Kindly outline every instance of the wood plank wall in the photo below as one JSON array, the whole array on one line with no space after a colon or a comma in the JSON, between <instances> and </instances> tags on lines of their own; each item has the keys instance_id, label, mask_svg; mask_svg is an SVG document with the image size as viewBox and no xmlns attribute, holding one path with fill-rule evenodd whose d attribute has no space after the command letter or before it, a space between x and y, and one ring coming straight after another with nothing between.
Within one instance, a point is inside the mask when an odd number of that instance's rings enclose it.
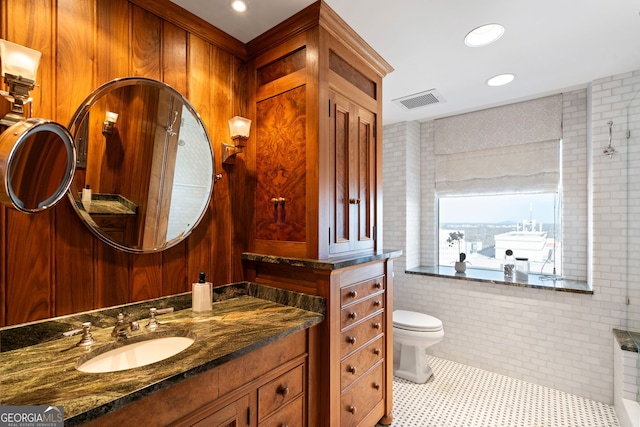
<instances>
[{"instance_id":1,"label":"wood plank wall","mask_svg":"<svg viewBox=\"0 0 640 427\"><path fill-rule=\"evenodd\" d=\"M66 198L52 210L33 216L0 206L0 326L9 325L188 291L201 270L217 285L243 279L240 252L246 248L245 230L232 230L233 224L246 224L246 219L231 221L232 213L251 211L246 206L246 169L240 155L235 166L222 166L220 143L229 140L227 120L235 115L246 115L246 49L243 44L166 0L0 0L0 37L42 52L37 82L40 86L33 91L32 116L51 119L67 126L79 104L98 86L114 78L128 76L145 76L166 82L188 98L207 126L214 150L216 173L223 173L223 179L215 184L212 200L203 221L184 242L164 252L144 255L124 253L111 248L93 236L77 216ZM0 98L0 115L8 111L9 104Z\"/></svg>"}]
</instances>

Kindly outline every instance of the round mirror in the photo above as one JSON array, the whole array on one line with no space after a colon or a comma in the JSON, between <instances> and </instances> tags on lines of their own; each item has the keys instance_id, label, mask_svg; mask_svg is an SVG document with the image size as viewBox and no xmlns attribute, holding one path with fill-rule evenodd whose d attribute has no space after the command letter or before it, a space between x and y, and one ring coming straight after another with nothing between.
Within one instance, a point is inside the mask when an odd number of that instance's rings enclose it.
<instances>
[{"instance_id":1,"label":"round mirror","mask_svg":"<svg viewBox=\"0 0 640 427\"><path fill-rule=\"evenodd\" d=\"M0 136L0 202L26 213L36 213L49 208L59 201L69 189L76 166L76 153L72 138L66 128L59 124L48 120L32 118L18 122L8 127Z\"/></svg>"},{"instance_id":2,"label":"round mirror","mask_svg":"<svg viewBox=\"0 0 640 427\"><path fill-rule=\"evenodd\" d=\"M72 118L69 128L77 147L77 162L75 176L69 190L69 196L74 208L89 229L102 240L112 246L129 252L144 253L164 250L182 241L200 221L207 209L213 188L214 164L210 139L203 123L189 102L173 88L161 82L145 78L129 77L111 81L96 89L81 105Z\"/></svg>"}]
</instances>

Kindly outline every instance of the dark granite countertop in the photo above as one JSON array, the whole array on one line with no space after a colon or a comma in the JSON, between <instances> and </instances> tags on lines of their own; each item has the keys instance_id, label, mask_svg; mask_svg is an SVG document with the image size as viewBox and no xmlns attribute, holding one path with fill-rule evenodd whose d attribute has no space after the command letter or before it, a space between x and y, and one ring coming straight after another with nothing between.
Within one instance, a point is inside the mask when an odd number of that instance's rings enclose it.
<instances>
[{"instance_id":1,"label":"dark granite countertop","mask_svg":"<svg viewBox=\"0 0 640 427\"><path fill-rule=\"evenodd\" d=\"M137 215L137 205L132 202L121 195L117 194L107 194L98 193L92 194L91 203L84 203L79 200L77 202L79 208L85 211L90 215L116 215L120 216L133 215Z\"/></svg>"},{"instance_id":2,"label":"dark granite countertop","mask_svg":"<svg viewBox=\"0 0 640 427\"><path fill-rule=\"evenodd\" d=\"M277 256L245 252L241 255L243 260L276 264L282 264L294 266L327 270L336 270L377 260L396 258L402 255L402 250L381 250L381 251L358 254L320 260L312 259Z\"/></svg>"},{"instance_id":3,"label":"dark granite countertop","mask_svg":"<svg viewBox=\"0 0 640 427\"><path fill-rule=\"evenodd\" d=\"M453 267L443 266L427 267L429 266L421 266L409 269L404 273L411 274L444 277L455 279L522 287L588 294L593 294L591 287L585 282L549 277L537 274L528 274L526 279L521 278L505 279L504 275L501 271L480 269L467 268L466 273L457 273Z\"/></svg>"},{"instance_id":4,"label":"dark granite countertop","mask_svg":"<svg viewBox=\"0 0 640 427\"><path fill-rule=\"evenodd\" d=\"M186 293L164 298L9 327L0 328L0 404L6 406L37 405L64 406L65 425L72 426L79 425L218 366L289 335L323 322L326 302L321 298L244 282L215 288L213 311L208 313L194 313L191 309L191 293ZM196 337L195 343L180 353L157 363L125 371L98 374L81 372L76 369L76 362L88 351L75 346L81 336L63 337L62 332L80 327L83 322L92 321L92 334L97 342L92 346L91 351L114 341L110 334L114 324L115 315L121 311L127 314L127 320L139 320L141 328L130 336L149 334L172 330L187 330ZM150 307L173 307L175 311L157 316L162 326L153 333L144 328Z\"/></svg>"}]
</instances>

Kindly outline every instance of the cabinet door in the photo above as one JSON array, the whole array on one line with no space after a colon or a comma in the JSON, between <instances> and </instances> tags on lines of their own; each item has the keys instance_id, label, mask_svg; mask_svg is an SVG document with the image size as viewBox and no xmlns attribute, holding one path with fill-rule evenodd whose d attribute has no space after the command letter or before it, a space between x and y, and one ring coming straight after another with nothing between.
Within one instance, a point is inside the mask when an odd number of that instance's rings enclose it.
<instances>
[{"instance_id":1,"label":"cabinet door","mask_svg":"<svg viewBox=\"0 0 640 427\"><path fill-rule=\"evenodd\" d=\"M306 158L306 92L305 85L257 102L256 127L256 201L255 206L256 228L255 233L258 240L306 242Z\"/></svg>"},{"instance_id":2,"label":"cabinet door","mask_svg":"<svg viewBox=\"0 0 640 427\"><path fill-rule=\"evenodd\" d=\"M376 115L336 92L330 92L330 126L331 174L332 184L330 206L330 254L374 248L374 215L376 147L375 135Z\"/></svg>"},{"instance_id":3,"label":"cabinet door","mask_svg":"<svg viewBox=\"0 0 640 427\"><path fill-rule=\"evenodd\" d=\"M251 419L249 401L249 396L247 394L241 398L219 410L207 416L192 426L199 427L242 427L251 426Z\"/></svg>"}]
</instances>

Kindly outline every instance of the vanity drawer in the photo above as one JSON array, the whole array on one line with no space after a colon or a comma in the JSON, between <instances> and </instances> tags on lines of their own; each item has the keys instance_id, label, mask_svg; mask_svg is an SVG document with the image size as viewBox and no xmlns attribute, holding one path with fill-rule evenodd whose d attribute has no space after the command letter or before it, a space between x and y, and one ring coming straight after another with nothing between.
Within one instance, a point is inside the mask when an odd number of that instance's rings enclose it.
<instances>
[{"instance_id":1,"label":"vanity drawer","mask_svg":"<svg viewBox=\"0 0 640 427\"><path fill-rule=\"evenodd\" d=\"M365 318L378 310L384 308L384 293L380 293L344 308L341 311L341 328L343 329Z\"/></svg>"},{"instance_id":2,"label":"vanity drawer","mask_svg":"<svg viewBox=\"0 0 640 427\"><path fill-rule=\"evenodd\" d=\"M303 406L304 400L302 395L290 403L283 407L263 421L259 423L259 427L278 427L287 426L292 427L304 425L303 420L304 408Z\"/></svg>"},{"instance_id":3,"label":"vanity drawer","mask_svg":"<svg viewBox=\"0 0 640 427\"><path fill-rule=\"evenodd\" d=\"M347 286L341 288L341 304L343 307L375 293L384 290L385 276L379 276L374 278Z\"/></svg>"},{"instance_id":4,"label":"vanity drawer","mask_svg":"<svg viewBox=\"0 0 640 427\"><path fill-rule=\"evenodd\" d=\"M341 427L350 427L358 425L363 418L368 415L375 405L383 399L383 369L384 363L380 362L347 390L341 395Z\"/></svg>"},{"instance_id":5,"label":"vanity drawer","mask_svg":"<svg viewBox=\"0 0 640 427\"><path fill-rule=\"evenodd\" d=\"M258 419L261 420L284 405L300 396L304 390L304 365L301 364L264 385L258 389Z\"/></svg>"},{"instance_id":6,"label":"vanity drawer","mask_svg":"<svg viewBox=\"0 0 640 427\"><path fill-rule=\"evenodd\" d=\"M359 378L366 372L376 363L380 361L384 358L384 346L383 337L381 336L373 342L365 346L342 361L341 366L341 390L343 390L353 382Z\"/></svg>"},{"instance_id":7,"label":"vanity drawer","mask_svg":"<svg viewBox=\"0 0 640 427\"><path fill-rule=\"evenodd\" d=\"M383 318L384 310L373 317L366 319L360 323L355 325L341 333L341 358L356 350L365 343L369 341L378 335L383 333Z\"/></svg>"}]
</instances>

